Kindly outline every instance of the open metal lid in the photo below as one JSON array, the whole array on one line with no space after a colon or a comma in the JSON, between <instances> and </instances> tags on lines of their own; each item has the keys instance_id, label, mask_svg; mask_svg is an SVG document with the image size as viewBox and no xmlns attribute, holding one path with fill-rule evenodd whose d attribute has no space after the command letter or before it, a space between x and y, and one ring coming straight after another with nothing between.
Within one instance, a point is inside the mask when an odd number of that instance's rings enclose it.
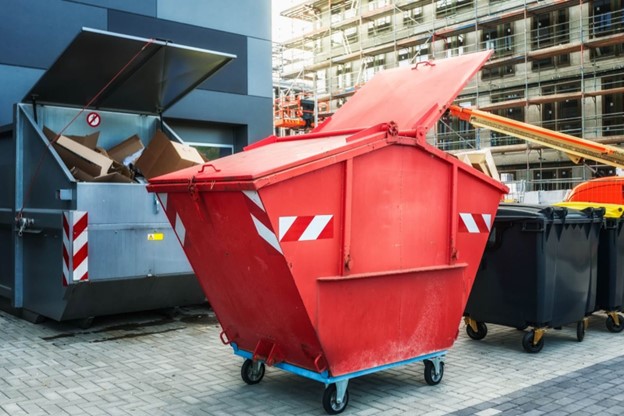
<instances>
[{"instance_id":1,"label":"open metal lid","mask_svg":"<svg viewBox=\"0 0 624 416\"><path fill-rule=\"evenodd\" d=\"M158 114L166 110L235 57L234 55L178 45L158 40L153 40L84 28L23 99L29 103L33 98L39 103L43 103L82 107L88 103L103 89L102 93L89 107L107 110L133 112L144 114Z\"/></svg>"}]
</instances>

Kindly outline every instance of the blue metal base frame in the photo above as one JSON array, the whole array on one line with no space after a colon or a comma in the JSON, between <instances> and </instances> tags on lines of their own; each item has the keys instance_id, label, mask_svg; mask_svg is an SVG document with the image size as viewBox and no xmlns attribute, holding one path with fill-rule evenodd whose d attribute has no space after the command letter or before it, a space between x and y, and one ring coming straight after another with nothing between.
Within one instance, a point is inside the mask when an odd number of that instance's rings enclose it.
<instances>
[{"instance_id":1,"label":"blue metal base frame","mask_svg":"<svg viewBox=\"0 0 624 416\"><path fill-rule=\"evenodd\" d=\"M323 383L327 385L369 374L412 363L437 358L443 358L448 351L444 350L437 352L424 355L393 363L383 365L335 377L330 376L328 370L319 373L286 363L278 363L273 366L297 375L301 376ZM230 343L233 349L235 354L246 359L253 359L253 353L238 348L235 343Z\"/></svg>"}]
</instances>

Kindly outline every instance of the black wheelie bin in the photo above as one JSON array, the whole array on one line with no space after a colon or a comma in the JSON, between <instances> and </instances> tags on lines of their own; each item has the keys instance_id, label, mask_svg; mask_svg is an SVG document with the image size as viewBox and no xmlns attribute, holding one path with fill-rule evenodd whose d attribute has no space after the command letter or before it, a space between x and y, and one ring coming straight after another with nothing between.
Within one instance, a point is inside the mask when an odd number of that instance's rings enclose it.
<instances>
[{"instance_id":1,"label":"black wheelie bin","mask_svg":"<svg viewBox=\"0 0 624 416\"><path fill-rule=\"evenodd\" d=\"M620 313L624 307L624 231L624 206L617 204L596 203L588 202L565 202L556 205L575 209L598 208L605 208L605 214L600 233L598 252L598 264L597 287L595 311L604 311L607 316L605 323L607 328L610 332L619 333L624 329L624 317Z\"/></svg>"},{"instance_id":2,"label":"black wheelie bin","mask_svg":"<svg viewBox=\"0 0 624 416\"><path fill-rule=\"evenodd\" d=\"M527 352L536 353L542 350L544 343L543 336L547 328L557 328L577 322L577 339L582 342L587 324L587 317L595 310L596 294L598 244L604 209L588 208L582 211L562 207L509 204L502 203L499 207L479 269L464 313L467 333L472 339L483 339L487 333L486 322L523 329L533 327L523 336L522 345Z\"/></svg>"}]
</instances>

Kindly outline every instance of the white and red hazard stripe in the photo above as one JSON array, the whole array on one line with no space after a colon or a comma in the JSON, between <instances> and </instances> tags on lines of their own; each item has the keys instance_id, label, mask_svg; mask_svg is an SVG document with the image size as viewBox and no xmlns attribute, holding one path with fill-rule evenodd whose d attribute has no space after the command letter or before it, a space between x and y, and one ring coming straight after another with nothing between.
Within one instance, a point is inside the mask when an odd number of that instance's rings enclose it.
<instances>
[{"instance_id":1,"label":"white and red hazard stripe","mask_svg":"<svg viewBox=\"0 0 624 416\"><path fill-rule=\"evenodd\" d=\"M474 213L459 213L460 219L458 232L477 233L489 233L491 229L492 223L492 214Z\"/></svg>"},{"instance_id":2,"label":"white and red hazard stripe","mask_svg":"<svg viewBox=\"0 0 624 416\"><path fill-rule=\"evenodd\" d=\"M183 248L186 241L186 228L181 219L179 215L175 212L175 222L171 225L173 225L173 229L179 240ZM158 197L163 208L166 213L167 211L168 195L165 193L157 193Z\"/></svg>"},{"instance_id":3,"label":"white and red hazard stripe","mask_svg":"<svg viewBox=\"0 0 624 416\"><path fill-rule=\"evenodd\" d=\"M278 240L273 230L269 219L263 204L257 192L255 191L242 191L246 197L247 205L250 210L250 214L258 235L277 251L281 254L283 253Z\"/></svg>"},{"instance_id":4,"label":"white and red hazard stripe","mask_svg":"<svg viewBox=\"0 0 624 416\"><path fill-rule=\"evenodd\" d=\"M315 215L313 216L289 216L279 217L279 241L310 241L333 238L333 215Z\"/></svg>"},{"instance_id":5,"label":"white and red hazard stripe","mask_svg":"<svg viewBox=\"0 0 624 416\"><path fill-rule=\"evenodd\" d=\"M74 283L88 281L88 216L87 212L79 211L67 211L63 213L63 286Z\"/></svg>"}]
</instances>

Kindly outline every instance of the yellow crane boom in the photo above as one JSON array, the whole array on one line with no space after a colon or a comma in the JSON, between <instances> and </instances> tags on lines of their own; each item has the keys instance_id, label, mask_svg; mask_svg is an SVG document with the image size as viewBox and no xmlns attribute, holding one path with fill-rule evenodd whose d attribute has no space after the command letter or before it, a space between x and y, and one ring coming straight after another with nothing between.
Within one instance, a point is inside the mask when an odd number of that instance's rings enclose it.
<instances>
[{"instance_id":1,"label":"yellow crane boom","mask_svg":"<svg viewBox=\"0 0 624 416\"><path fill-rule=\"evenodd\" d=\"M540 127L498 116L487 112L474 109L470 109L452 105L449 110L452 115L458 118L469 122L475 126L484 128L546 146L566 153L574 163L578 163L581 158L594 160L612 166L624 168L624 150L617 147L598 143Z\"/></svg>"}]
</instances>

